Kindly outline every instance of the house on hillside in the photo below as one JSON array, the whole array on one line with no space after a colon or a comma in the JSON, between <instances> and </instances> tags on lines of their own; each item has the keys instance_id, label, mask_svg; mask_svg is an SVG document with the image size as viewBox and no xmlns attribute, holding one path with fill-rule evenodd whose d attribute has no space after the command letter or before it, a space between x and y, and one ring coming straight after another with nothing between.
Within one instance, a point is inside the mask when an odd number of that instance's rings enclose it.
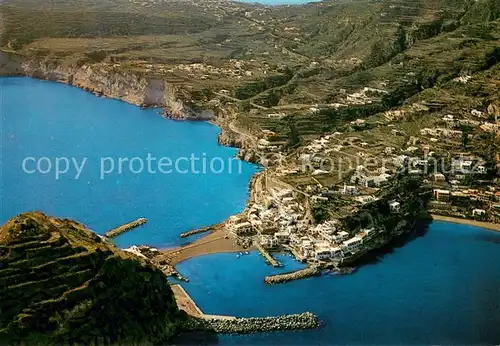
<instances>
[{"instance_id":1,"label":"house on hillside","mask_svg":"<svg viewBox=\"0 0 500 346\"><path fill-rule=\"evenodd\" d=\"M439 173L437 173L433 175L434 181L437 183L442 183L446 181L446 179L444 175L445 174Z\"/></svg>"},{"instance_id":2,"label":"house on hillside","mask_svg":"<svg viewBox=\"0 0 500 346\"><path fill-rule=\"evenodd\" d=\"M401 208L400 202L394 201L390 203L389 202L390 211L393 213L399 213Z\"/></svg>"},{"instance_id":3,"label":"house on hillside","mask_svg":"<svg viewBox=\"0 0 500 346\"><path fill-rule=\"evenodd\" d=\"M448 202L450 199L451 193L449 190L439 189L434 189L433 193L436 200L442 202Z\"/></svg>"},{"instance_id":4,"label":"house on hillside","mask_svg":"<svg viewBox=\"0 0 500 346\"><path fill-rule=\"evenodd\" d=\"M362 243L362 238L358 236L356 236L343 242L341 246L342 249L349 252L354 252L358 251L361 247Z\"/></svg>"}]
</instances>

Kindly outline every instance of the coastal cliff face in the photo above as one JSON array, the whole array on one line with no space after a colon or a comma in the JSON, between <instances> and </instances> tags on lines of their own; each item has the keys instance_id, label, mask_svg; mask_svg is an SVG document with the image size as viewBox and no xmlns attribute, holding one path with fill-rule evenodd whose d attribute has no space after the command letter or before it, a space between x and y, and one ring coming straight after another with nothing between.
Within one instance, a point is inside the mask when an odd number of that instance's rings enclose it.
<instances>
[{"instance_id":1,"label":"coastal cliff face","mask_svg":"<svg viewBox=\"0 0 500 346\"><path fill-rule=\"evenodd\" d=\"M154 78L131 73L126 74L108 70L97 64L86 64L82 65L61 63L57 61L30 59L25 60L21 57L0 52L0 76L15 76L23 75L35 78L59 82L75 86L98 95L122 100L132 104L150 107L161 107L167 110L168 117L181 120L211 120L215 118L215 111L208 109L195 109L187 105L182 99L180 90L175 86L159 78Z\"/></svg>"},{"instance_id":2,"label":"coastal cliff face","mask_svg":"<svg viewBox=\"0 0 500 346\"><path fill-rule=\"evenodd\" d=\"M8 221L0 231L0 326L0 340L6 344L34 344L38 345L53 344L147 344L164 343L177 332L184 322L184 316L178 309L166 278L162 272L144 260L118 249L75 221L48 217L40 213L25 213Z\"/></svg>"}]
</instances>

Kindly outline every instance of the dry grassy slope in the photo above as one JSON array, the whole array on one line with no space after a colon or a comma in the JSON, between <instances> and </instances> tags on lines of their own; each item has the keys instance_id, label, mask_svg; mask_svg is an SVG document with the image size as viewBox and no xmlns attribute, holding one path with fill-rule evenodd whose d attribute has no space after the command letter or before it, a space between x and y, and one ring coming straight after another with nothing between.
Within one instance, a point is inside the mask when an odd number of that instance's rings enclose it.
<instances>
[{"instance_id":1,"label":"dry grassy slope","mask_svg":"<svg viewBox=\"0 0 500 346\"><path fill-rule=\"evenodd\" d=\"M0 339L5 343L51 344L58 343L146 343L163 342L175 333L181 319L170 288L165 277L160 271L130 255L120 251L80 224L72 220L51 218L39 213L26 213L9 220L0 231Z\"/></svg>"}]
</instances>

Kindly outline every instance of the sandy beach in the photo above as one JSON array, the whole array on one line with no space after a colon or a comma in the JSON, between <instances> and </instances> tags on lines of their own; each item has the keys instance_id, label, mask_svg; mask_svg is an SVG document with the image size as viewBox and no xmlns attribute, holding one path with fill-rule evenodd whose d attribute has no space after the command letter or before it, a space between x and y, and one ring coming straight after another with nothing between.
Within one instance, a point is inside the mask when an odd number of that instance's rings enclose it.
<instances>
[{"instance_id":1,"label":"sandy beach","mask_svg":"<svg viewBox=\"0 0 500 346\"><path fill-rule=\"evenodd\" d=\"M494 223L477 221L469 219L465 219L453 217L445 216L434 214L432 214L432 218L435 220L466 225L468 225L483 228L494 231L500 232L500 224L496 224Z\"/></svg>"},{"instance_id":2,"label":"sandy beach","mask_svg":"<svg viewBox=\"0 0 500 346\"><path fill-rule=\"evenodd\" d=\"M241 246L236 244L234 239L227 235L227 230L223 229L219 229L202 238L195 241L185 246L171 249L160 250L162 254L157 257L166 257L170 259L170 264L175 266L178 263L193 257L204 255L219 253L226 253L246 251L250 249L246 249Z\"/></svg>"}]
</instances>

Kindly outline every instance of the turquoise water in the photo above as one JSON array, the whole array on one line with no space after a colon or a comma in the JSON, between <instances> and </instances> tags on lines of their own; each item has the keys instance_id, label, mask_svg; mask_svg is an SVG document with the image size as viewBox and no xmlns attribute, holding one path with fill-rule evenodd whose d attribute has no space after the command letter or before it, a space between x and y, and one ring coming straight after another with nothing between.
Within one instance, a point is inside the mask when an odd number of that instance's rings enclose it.
<instances>
[{"instance_id":1,"label":"turquoise water","mask_svg":"<svg viewBox=\"0 0 500 346\"><path fill-rule=\"evenodd\" d=\"M149 218L147 224L117 238L117 244L124 247L135 244L147 244L163 247L181 244L178 234L188 229L220 222L243 209L248 196L248 184L257 167L232 158L236 153L236 149L219 146L217 142L218 127L202 122L179 122L163 119L156 110L144 110L120 101L100 98L76 88L61 84L24 78L0 78L1 155L0 195L2 199L0 223L21 212L32 210L40 210L50 215L75 218L99 233L140 217ZM75 158L78 167L85 157L87 160L77 180L77 170L74 166L56 180L55 172L26 174L22 166L25 157L50 158L54 167L57 157ZM189 157L193 152L200 160L193 171L185 161L179 162L179 173L168 174L168 170L163 167L163 175L151 160L151 170L147 168L147 154L158 159L167 157L174 161L180 157ZM221 161L214 161L214 173L207 166L207 174L194 174L203 171L201 160L206 154L208 164L213 157L221 157L226 166L223 174L217 174L221 167L216 165ZM111 157L115 165L113 173L101 176L101 158ZM136 160L131 168L122 160L122 173L118 172L119 158L132 158L140 157L144 165L144 171L140 172L140 163ZM110 171L111 161L103 158L103 172ZM35 162L29 161L26 167L30 173L36 168ZM43 160L41 168L45 172L49 165ZM189 169L192 174L181 174Z\"/></svg>"},{"instance_id":2,"label":"turquoise water","mask_svg":"<svg viewBox=\"0 0 500 346\"><path fill-rule=\"evenodd\" d=\"M216 254L192 259L178 265L178 270L192 280L184 286L205 313L244 316L260 316L311 311L319 315L325 324L320 330L295 332L269 333L239 336L229 335L217 337L220 344L421 344L500 344L500 234L473 227L439 222L434 222L425 236L417 238L406 245L383 257L380 262L360 268L355 274L346 276L322 276L280 285L268 286L263 283L263 276L298 268L302 266L285 255L279 258L286 266L279 269L268 267L256 252L238 259L235 254Z\"/></svg>"}]
</instances>

